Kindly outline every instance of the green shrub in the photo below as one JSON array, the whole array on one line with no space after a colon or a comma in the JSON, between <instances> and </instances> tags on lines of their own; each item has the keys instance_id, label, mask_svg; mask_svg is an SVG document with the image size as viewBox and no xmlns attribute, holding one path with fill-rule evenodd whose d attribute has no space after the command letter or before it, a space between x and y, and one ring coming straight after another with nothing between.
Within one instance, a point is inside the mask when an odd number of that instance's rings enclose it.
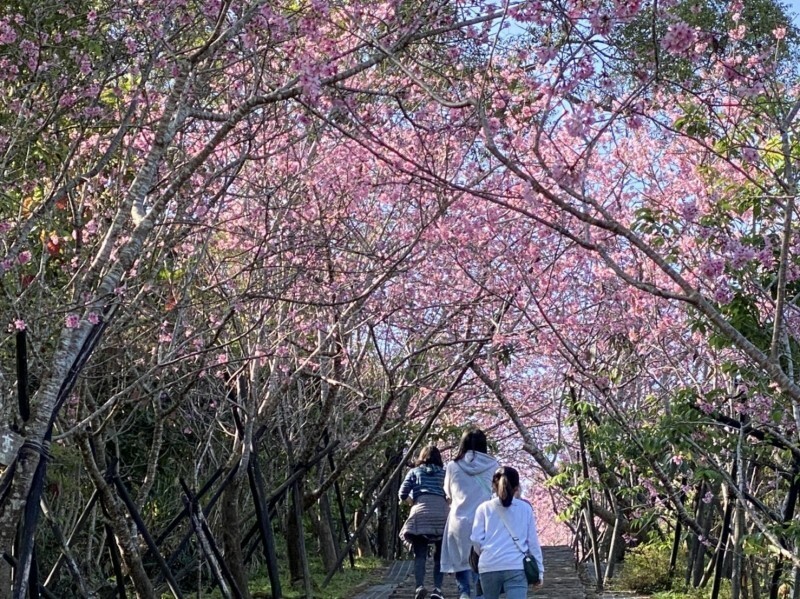
<instances>
[{"instance_id":1,"label":"green shrub","mask_svg":"<svg viewBox=\"0 0 800 599\"><path fill-rule=\"evenodd\" d=\"M658 543L638 546L626 554L620 573L615 581L615 587L642 593L652 593L670 589L669 563L670 557L670 546Z\"/></svg>"},{"instance_id":2,"label":"green shrub","mask_svg":"<svg viewBox=\"0 0 800 599\"><path fill-rule=\"evenodd\" d=\"M712 587L711 582L704 588L683 588L683 581L676 580L670 581L669 570L669 561L672 548L667 544L657 542L639 546L627 553L619 575L614 581L614 588L652 594L652 599L709 599ZM719 597L730 597L730 581L723 579ZM683 547L678 557L679 571L683 563L685 568L686 553Z\"/></svg>"}]
</instances>

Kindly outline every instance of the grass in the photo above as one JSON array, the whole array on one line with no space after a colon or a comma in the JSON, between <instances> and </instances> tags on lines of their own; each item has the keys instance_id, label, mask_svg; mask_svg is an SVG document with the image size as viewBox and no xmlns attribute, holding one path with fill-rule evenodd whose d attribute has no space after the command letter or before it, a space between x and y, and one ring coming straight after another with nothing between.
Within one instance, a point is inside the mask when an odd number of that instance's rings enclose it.
<instances>
[{"instance_id":1,"label":"grass","mask_svg":"<svg viewBox=\"0 0 800 599\"><path fill-rule=\"evenodd\" d=\"M374 584L379 584L383 579L386 569L387 563L377 558L357 558L355 562L355 569L351 568L346 560L343 570L335 575L327 586L323 588L322 583L326 575L321 561L312 557L309 564L311 574L314 599L350 599L358 593ZM249 588L253 599L272 599L271 590L266 571L262 570L255 573L250 580ZM305 597L302 580L294 585L290 584L288 571L281 569L280 574L282 595L286 599L301 599ZM198 595L206 599L220 599L221 595L217 588Z\"/></svg>"}]
</instances>

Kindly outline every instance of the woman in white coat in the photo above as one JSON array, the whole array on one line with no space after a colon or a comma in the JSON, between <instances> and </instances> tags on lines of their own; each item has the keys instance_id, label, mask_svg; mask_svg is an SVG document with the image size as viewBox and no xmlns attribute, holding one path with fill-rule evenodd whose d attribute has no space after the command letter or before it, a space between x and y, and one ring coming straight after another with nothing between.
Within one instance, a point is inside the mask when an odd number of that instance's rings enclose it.
<instances>
[{"instance_id":1,"label":"woman in white coat","mask_svg":"<svg viewBox=\"0 0 800 599\"><path fill-rule=\"evenodd\" d=\"M470 539L475 513L478 506L492 496L491 486L493 474L500 464L488 454L486 434L481 429L473 429L465 432L461 439L457 455L446 467L444 489L447 498L450 503L450 512L444 529L441 560L441 571L455 573L460 599L470 599L470 590L472 575L469 563L469 555L472 544Z\"/></svg>"}]
</instances>

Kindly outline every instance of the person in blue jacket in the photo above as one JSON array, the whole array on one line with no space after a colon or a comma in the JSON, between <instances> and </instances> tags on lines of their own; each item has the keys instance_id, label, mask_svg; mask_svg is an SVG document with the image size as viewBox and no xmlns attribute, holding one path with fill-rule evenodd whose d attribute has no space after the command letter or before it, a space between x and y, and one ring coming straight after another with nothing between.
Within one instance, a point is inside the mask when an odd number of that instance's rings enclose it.
<instances>
[{"instance_id":1,"label":"person in blue jacket","mask_svg":"<svg viewBox=\"0 0 800 599\"><path fill-rule=\"evenodd\" d=\"M443 575L440 565L442 541L442 537L449 510L443 487L445 474L441 455L437 447L430 445L420 450L413 469L408 472L399 490L399 500L413 505L410 514L400 532L400 537L413 551L415 558L415 599L423 599L428 595L424 583L428 548L431 543L434 547L434 563L433 572L434 588L429 599L444 599L441 590Z\"/></svg>"}]
</instances>

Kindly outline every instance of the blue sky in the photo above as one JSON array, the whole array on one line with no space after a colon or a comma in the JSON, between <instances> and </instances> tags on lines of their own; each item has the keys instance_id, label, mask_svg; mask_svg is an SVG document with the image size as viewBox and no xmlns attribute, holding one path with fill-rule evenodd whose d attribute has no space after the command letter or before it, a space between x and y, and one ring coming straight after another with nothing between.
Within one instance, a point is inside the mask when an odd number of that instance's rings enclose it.
<instances>
[{"instance_id":1,"label":"blue sky","mask_svg":"<svg viewBox=\"0 0 800 599\"><path fill-rule=\"evenodd\" d=\"M786 4L791 7L792 11L794 14L794 20L797 25L800 26L800 0L786 0Z\"/></svg>"}]
</instances>

